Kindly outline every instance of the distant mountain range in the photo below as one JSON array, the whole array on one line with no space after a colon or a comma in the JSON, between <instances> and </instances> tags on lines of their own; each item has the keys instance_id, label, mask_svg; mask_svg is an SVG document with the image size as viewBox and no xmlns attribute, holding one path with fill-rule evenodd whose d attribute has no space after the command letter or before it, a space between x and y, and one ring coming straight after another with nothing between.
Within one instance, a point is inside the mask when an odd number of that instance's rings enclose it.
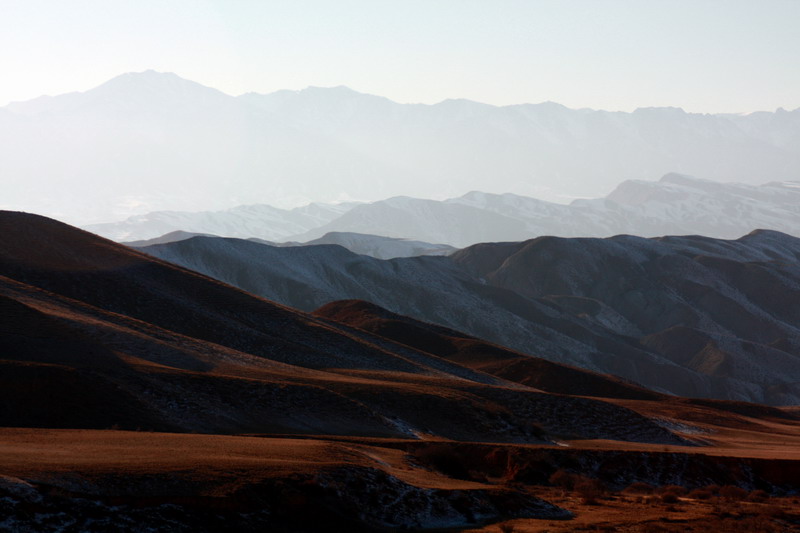
<instances>
[{"instance_id":1,"label":"distant mountain range","mask_svg":"<svg viewBox=\"0 0 800 533\"><path fill-rule=\"evenodd\" d=\"M245 205L215 212L185 212L163 211L134 216L117 223L107 223L85 226L88 230L114 240L121 241L147 240L176 231L184 231L192 233L207 233L226 237L255 238L271 241L285 240L288 236L300 234L321 226L352 209L357 204L346 203L342 204L313 204L289 210L281 209L266 205Z\"/></svg>"},{"instance_id":2,"label":"distant mountain range","mask_svg":"<svg viewBox=\"0 0 800 533\"><path fill-rule=\"evenodd\" d=\"M339 245L357 254L367 255L380 259L389 259L401 257L411 257L427 255L447 255L457 250L451 246L427 243L413 240L344 232L329 232L320 238L303 243L293 242L277 243L257 238L246 239L258 243L282 247L329 245ZM180 241L200 236L211 237L217 237L216 235L178 231L174 231L155 238L136 241L123 242L122 244L137 248Z\"/></svg>"},{"instance_id":3,"label":"distant mountain range","mask_svg":"<svg viewBox=\"0 0 800 533\"><path fill-rule=\"evenodd\" d=\"M421 241L348 232L328 232L321 237L301 244L293 242L283 244L283 246L298 245L306 246L329 245L339 245L356 254L366 255L380 259L390 259L403 257L432 256L448 255L457 249L448 245L429 243Z\"/></svg>"},{"instance_id":4,"label":"distant mountain range","mask_svg":"<svg viewBox=\"0 0 800 533\"><path fill-rule=\"evenodd\" d=\"M462 247L482 242L523 240L544 235L571 237L606 237L619 234L628 234L648 237L668 235L700 234L717 238L735 239L756 229L770 229L800 237L800 182L778 182L757 186L715 182L669 173L656 182L626 180L605 198L573 201L570 205L555 204L512 194L499 195L475 192L444 201L398 197L372 203L316 204L291 210L282 210L267 206L244 206L218 212L156 212L131 218L121 222L86 226L88 230L119 241L150 239L175 231L267 240L341 244L357 252L384 258L410 255L408 242L402 252L394 242L391 252L369 253L368 247L356 248L342 238L342 234L368 234ZM437 249L434 244L424 244L422 250ZM332 232L339 237L323 237ZM368 238L360 237L363 245Z\"/></svg>"},{"instance_id":5,"label":"distant mountain range","mask_svg":"<svg viewBox=\"0 0 800 533\"><path fill-rule=\"evenodd\" d=\"M160 210L218 210L241 204L313 201L329 203L342 198L373 200L401 195L434 198L456 197L470 190L518 194L552 199L568 197L600 197L621 181L678 172L719 180L758 183L796 179L800 173L800 110L731 115L691 114L675 108L646 108L629 113L570 109L554 103L526 104L499 107L465 100L447 100L434 105L402 104L342 87L231 96L172 74L149 71L121 75L89 91L13 103L0 109L0 168L4 189L1 208L28 210L86 224Z\"/></svg>"},{"instance_id":6,"label":"distant mountain range","mask_svg":"<svg viewBox=\"0 0 800 533\"><path fill-rule=\"evenodd\" d=\"M782 405L800 403L800 239L776 232L760 230L733 241L696 236L653 238L622 236L605 239L543 237L516 243L477 244L445 257L417 257L385 261L352 253L339 246L274 247L246 240L202 237L140 248L146 253L186 267L284 304L309 311L336 300L362 299L393 312L452 328L534 356L620 376L655 390L683 396L743 400Z\"/></svg>"}]
</instances>

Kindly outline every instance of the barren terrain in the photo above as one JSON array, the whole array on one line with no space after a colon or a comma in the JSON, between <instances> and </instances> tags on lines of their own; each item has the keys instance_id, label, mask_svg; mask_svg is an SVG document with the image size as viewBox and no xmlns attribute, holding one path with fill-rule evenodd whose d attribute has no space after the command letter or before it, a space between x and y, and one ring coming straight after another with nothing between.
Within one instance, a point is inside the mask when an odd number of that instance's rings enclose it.
<instances>
[{"instance_id":1,"label":"barren terrain","mask_svg":"<svg viewBox=\"0 0 800 533\"><path fill-rule=\"evenodd\" d=\"M336 302L308 315L60 223L28 214L0 213L0 529L21 532L60 531L389 531L399 529L454 530L503 527L521 531L621 530L638 531L716 530L712 524L737 524L740 530L790 531L799 524L795 501L800 475L800 420L797 410L730 401L682 398L651 391L619 378L532 357L452 330L395 314L362 301Z\"/></svg>"},{"instance_id":2,"label":"barren terrain","mask_svg":"<svg viewBox=\"0 0 800 533\"><path fill-rule=\"evenodd\" d=\"M169 523L178 531L212 530L231 524L248 531L269 525L289 532L338 528L375 531L400 527L494 531L513 526L513 531L800 531L800 507L791 487L800 474L799 429L788 425L782 428L792 438L780 443L750 441L749 449L739 446L748 434L719 436L704 448L668 447L607 441L571 441L553 445L468 444L442 440L204 435L97 430L4 429L0 431L0 462L3 466L0 507L8 518L3 524L17 531L119 530L154 531ZM566 488L553 479L556 471L597 481L602 488L597 494L580 487ZM705 486L749 486L737 500L703 492ZM685 488L676 499L669 499L661 492L677 485ZM181 518L168 518L179 509Z\"/></svg>"}]
</instances>

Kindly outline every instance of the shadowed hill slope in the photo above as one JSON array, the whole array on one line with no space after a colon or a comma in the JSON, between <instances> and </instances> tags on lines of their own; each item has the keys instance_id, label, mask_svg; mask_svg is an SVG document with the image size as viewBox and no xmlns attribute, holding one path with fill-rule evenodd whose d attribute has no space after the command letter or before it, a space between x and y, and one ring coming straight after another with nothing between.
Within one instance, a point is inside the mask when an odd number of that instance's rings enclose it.
<instances>
[{"instance_id":1,"label":"shadowed hill slope","mask_svg":"<svg viewBox=\"0 0 800 533\"><path fill-rule=\"evenodd\" d=\"M330 303L316 310L314 314L359 328L492 375L554 393L611 398L644 399L655 400L664 398L664 396L615 378L560 364L512 351L453 330L390 312L373 304L358 300L344 300Z\"/></svg>"},{"instance_id":2,"label":"shadowed hill slope","mask_svg":"<svg viewBox=\"0 0 800 533\"><path fill-rule=\"evenodd\" d=\"M587 398L554 395L514 383L397 342L277 305L216 281L60 223L34 215L0 212L0 305L5 319L0 329L2 376L0 420L1 425L100 428L113 426L174 431L337 434L394 437L434 436L462 440L541 442L551 432L579 437L678 443L684 441L650 419L625 407Z\"/></svg>"},{"instance_id":3,"label":"shadowed hill slope","mask_svg":"<svg viewBox=\"0 0 800 533\"><path fill-rule=\"evenodd\" d=\"M363 299L399 314L448 327L529 354L599 372L617 375L652 389L684 396L740 400L787 406L800 401L800 267L800 240L777 232L758 231L732 241L693 236L646 239L626 235L605 239L576 239L545 237L517 243L489 243L472 246L447 257L424 257L381 260L352 254L339 247L277 248L234 239L200 238L144 248L145 252L201 272L267 298L309 311L335 300Z\"/></svg>"}]
</instances>

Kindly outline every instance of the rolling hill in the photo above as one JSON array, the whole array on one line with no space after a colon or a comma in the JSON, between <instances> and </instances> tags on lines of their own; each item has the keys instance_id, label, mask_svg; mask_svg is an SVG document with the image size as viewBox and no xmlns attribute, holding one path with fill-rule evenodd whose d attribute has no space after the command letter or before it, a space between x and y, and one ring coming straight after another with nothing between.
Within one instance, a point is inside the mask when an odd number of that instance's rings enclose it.
<instances>
[{"instance_id":1,"label":"rolling hill","mask_svg":"<svg viewBox=\"0 0 800 533\"><path fill-rule=\"evenodd\" d=\"M629 418L631 427L641 423L641 438L674 442L676 438L646 418L610 404L582 398L563 399L532 388L511 386L511 382L362 331L355 331L282 306L58 222L33 215L4 212L0 214L0 271L4 314L3 349L3 424L98 428L114 426L178 431L279 433L355 434L398 437L429 433L465 440L540 440L546 437L536 420L592 435L612 436L615 429L580 422L580 413L571 409L575 402L586 404L586 409L608 410L607 417ZM512 411L501 406L510 395L529 407Z\"/></svg>"},{"instance_id":2,"label":"rolling hill","mask_svg":"<svg viewBox=\"0 0 800 533\"><path fill-rule=\"evenodd\" d=\"M383 261L353 254L336 246L280 248L234 239L197 238L143 248L149 254L180 264L262 296L308 311L337 300L360 298L400 314L452 328L531 355L621 377L658 391L684 396L743 400L789 406L800 399L798 304L800 240L781 233L760 230L733 241L688 236L647 239L629 236L598 239L541 238L515 243L485 243L466 248L446 257L418 257Z\"/></svg>"},{"instance_id":3,"label":"rolling hill","mask_svg":"<svg viewBox=\"0 0 800 533\"><path fill-rule=\"evenodd\" d=\"M768 489L776 495L795 490L800 425L793 411L739 402L692 400L653 393L625 380L535 358L453 330L393 313L364 301L333 302L309 315L48 218L0 210L0 522L0 528L23 532L55 530L286 531L335 531L380 532L404 529L472 528L509 520L573 524L575 503L557 494L548 479L573 471L619 491L630 483L681 483L694 488L712 482ZM449 264L453 272L463 268L444 256L382 261L329 245L282 248L233 239L196 237L157 246L207 245L295 254L289 258L308 260L309 253L344 257L358 273L360 262L401 271L404 263ZM751 257L776 252L776 260L791 257L793 246L784 235L752 243ZM477 265L499 271L490 261L460 257ZM469 281L453 278L451 287Z\"/></svg>"}]
</instances>

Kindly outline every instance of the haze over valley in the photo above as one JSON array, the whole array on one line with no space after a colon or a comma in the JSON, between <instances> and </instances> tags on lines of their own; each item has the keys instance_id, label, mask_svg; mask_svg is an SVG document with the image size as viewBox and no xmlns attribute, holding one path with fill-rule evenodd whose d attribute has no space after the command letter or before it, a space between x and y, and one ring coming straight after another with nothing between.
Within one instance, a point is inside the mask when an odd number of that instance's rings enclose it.
<instances>
[{"instance_id":1,"label":"haze over valley","mask_svg":"<svg viewBox=\"0 0 800 533\"><path fill-rule=\"evenodd\" d=\"M87 225L85 229L118 241L148 240L179 231L280 242L337 243L319 240L326 235L347 233L416 240L459 247L490 241L512 241L547 235L570 237L604 237L627 233L647 237L667 235L700 234L717 238L737 238L757 229L771 229L800 237L800 182L774 182L758 186L716 182L670 173L655 182L640 180L625 181L604 198L576 200L566 206L512 194L491 194L474 191L459 197L441 201L401 197L366 203L314 204L288 210L262 205L241 206L214 212L156 212L136 216L117 222Z\"/></svg>"}]
</instances>

